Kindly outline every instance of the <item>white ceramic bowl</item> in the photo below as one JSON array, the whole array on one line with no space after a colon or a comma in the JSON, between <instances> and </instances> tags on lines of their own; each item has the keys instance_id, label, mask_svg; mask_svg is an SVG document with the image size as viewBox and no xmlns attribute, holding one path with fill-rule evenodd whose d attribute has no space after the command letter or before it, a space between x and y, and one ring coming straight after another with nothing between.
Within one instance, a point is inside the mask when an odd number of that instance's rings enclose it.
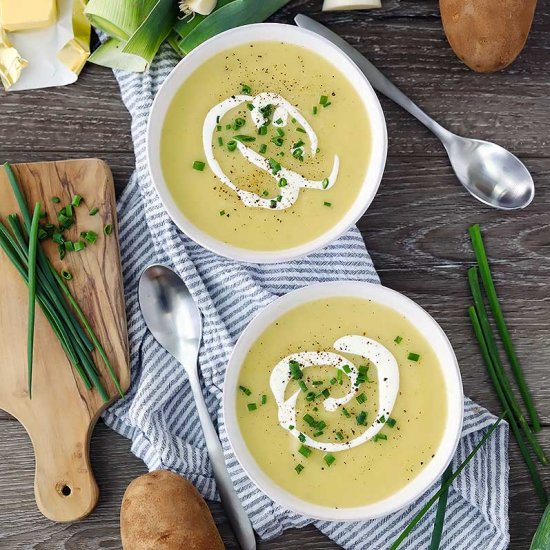
<instances>
[{"instance_id":1,"label":"white ceramic bowl","mask_svg":"<svg viewBox=\"0 0 550 550\"><path fill-rule=\"evenodd\" d=\"M147 134L147 159L152 180L170 217L183 232L200 245L220 255L243 262L264 263L273 263L285 261L306 255L324 247L338 238L360 219L371 203L378 189L385 165L387 150L387 133L384 116L378 99L366 78L347 55L327 40L307 30L289 25L265 23L235 28L215 36L195 49L178 64L164 82L156 96L150 113ZM242 44L260 41L281 41L303 47L316 53L337 67L347 78L362 99L370 121L373 139L371 157L364 182L355 201L347 213L333 228L314 240L299 246L277 251L255 251L230 245L207 234L188 220L176 205L164 179L160 158L161 133L167 111L176 93L186 79L198 68L209 59L220 52Z\"/></svg>"},{"instance_id":2,"label":"white ceramic bowl","mask_svg":"<svg viewBox=\"0 0 550 550\"><path fill-rule=\"evenodd\" d=\"M322 520L353 521L372 519L392 513L414 501L439 479L451 460L456 450L462 429L463 415L463 393L461 377L454 351L444 332L434 319L417 304L400 293L379 285L357 282L333 282L316 284L291 292L273 302L255 317L241 335L233 351L227 367L223 393L223 409L226 427L231 445L238 460L247 474L262 491L279 504L302 515ZM364 506L349 508L333 508L314 504L300 499L273 482L259 466L250 452L241 434L236 415L239 371L249 350L266 328L291 309L308 302L330 297L353 297L359 299L368 299L387 306L397 311L408 319L430 343L443 369L447 396L447 420L442 440L432 460L412 481L396 493L378 502Z\"/></svg>"}]
</instances>

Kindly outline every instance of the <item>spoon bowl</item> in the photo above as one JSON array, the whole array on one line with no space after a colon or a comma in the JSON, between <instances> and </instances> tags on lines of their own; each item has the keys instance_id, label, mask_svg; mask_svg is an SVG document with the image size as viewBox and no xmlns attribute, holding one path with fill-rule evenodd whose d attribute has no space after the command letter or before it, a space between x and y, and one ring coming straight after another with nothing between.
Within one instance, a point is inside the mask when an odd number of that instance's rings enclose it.
<instances>
[{"instance_id":1,"label":"spoon bowl","mask_svg":"<svg viewBox=\"0 0 550 550\"><path fill-rule=\"evenodd\" d=\"M524 208L532 202L535 192L534 183L531 175L523 163L514 155L499 145L490 142L458 136L449 132L450 136L441 138L446 149L453 168L460 182L472 195L483 203L501 210L511 210Z\"/></svg>"}]
</instances>

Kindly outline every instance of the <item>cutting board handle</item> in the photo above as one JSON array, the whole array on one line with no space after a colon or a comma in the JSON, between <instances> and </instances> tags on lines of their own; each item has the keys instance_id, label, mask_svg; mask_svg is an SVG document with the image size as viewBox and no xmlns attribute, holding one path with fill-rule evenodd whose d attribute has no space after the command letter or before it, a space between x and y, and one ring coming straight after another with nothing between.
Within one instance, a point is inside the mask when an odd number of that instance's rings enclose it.
<instances>
[{"instance_id":1,"label":"cutting board handle","mask_svg":"<svg viewBox=\"0 0 550 550\"><path fill-rule=\"evenodd\" d=\"M99 490L93 474L89 458L89 431L81 426L75 430L70 418L68 423L64 422L64 430L58 422L48 427L41 423L39 433L31 433L36 458L35 485L35 495L37 504L41 512L52 521L61 522L70 522L79 520L91 513L98 501Z\"/></svg>"}]
</instances>

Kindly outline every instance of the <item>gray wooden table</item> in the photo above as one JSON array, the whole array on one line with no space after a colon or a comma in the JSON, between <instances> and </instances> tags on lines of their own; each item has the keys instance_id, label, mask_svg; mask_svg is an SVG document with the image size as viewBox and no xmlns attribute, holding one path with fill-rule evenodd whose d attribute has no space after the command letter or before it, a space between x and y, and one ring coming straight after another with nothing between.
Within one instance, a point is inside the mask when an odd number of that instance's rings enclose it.
<instances>
[{"instance_id":1,"label":"gray wooden table","mask_svg":"<svg viewBox=\"0 0 550 550\"><path fill-rule=\"evenodd\" d=\"M436 0L387 0L383 11L355 13L319 14L321 0L294 0L273 19L288 23L297 12L309 13L326 23L365 53L435 118L458 133L496 141L520 155L534 175L538 192L534 202L525 212L503 213L490 210L471 199L455 180L440 143L419 124L383 98L390 142L387 169L378 195L359 225L384 284L404 293L422 305L440 322L453 344L459 358L466 394L495 412L500 410L472 336L465 311L469 301L465 273L473 258L467 236L467 225L478 221L483 226L506 316L544 423L541 440L550 453L550 318L548 285L550 274L550 52L550 1L540 0L528 45L517 62L503 73L479 76L465 68L452 53L443 34ZM134 165L129 116L121 102L118 88L110 71L89 65L75 85L56 89L0 95L0 158L17 162L100 156L111 164L119 192L125 186ZM92 440L92 461L101 491L100 505L89 518L77 524L55 524L43 518L36 509L33 492L34 463L31 445L21 425L0 411L0 549L121 549L118 522L120 501L127 484L146 469L130 452L130 443L99 423ZM510 445L510 508L511 549L526 549L542 513L514 441ZM262 549L328 549L337 547L313 528L289 531L274 541L259 544ZM212 510L228 548L237 548L220 506L213 503ZM550 474L548 468L541 473L550 489Z\"/></svg>"}]
</instances>

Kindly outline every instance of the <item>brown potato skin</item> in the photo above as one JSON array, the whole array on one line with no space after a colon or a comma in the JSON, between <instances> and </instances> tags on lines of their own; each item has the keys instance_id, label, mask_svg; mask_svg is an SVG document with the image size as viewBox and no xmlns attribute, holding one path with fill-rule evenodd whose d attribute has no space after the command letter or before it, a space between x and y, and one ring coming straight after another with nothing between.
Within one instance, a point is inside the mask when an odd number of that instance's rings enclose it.
<instances>
[{"instance_id":1,"label":"brown potato skin","mask_svg":"<svg viewBox=\"0 0 550 550\"><path fill-rule=\"evenodd\" d=\"M498 71L510 65L517 57L525 45L534 16L537 0L440 0L440 9L444 30L451 47L459 58L469 67L475 71L484 73Z\"/></svg>"},{"instance_id":2,"label":"brown potato skin","mask_svg":"<svg viewBox=\"0 0 550 550\"><path fill-rule=\"evenodd\" d=\"M224 550L224 545L206 503L196 489L189 481L170 471L158 470L135 479L128 487L123 498L120 515L121 535L124 550Z\"/></svg>"}]
</instances>

